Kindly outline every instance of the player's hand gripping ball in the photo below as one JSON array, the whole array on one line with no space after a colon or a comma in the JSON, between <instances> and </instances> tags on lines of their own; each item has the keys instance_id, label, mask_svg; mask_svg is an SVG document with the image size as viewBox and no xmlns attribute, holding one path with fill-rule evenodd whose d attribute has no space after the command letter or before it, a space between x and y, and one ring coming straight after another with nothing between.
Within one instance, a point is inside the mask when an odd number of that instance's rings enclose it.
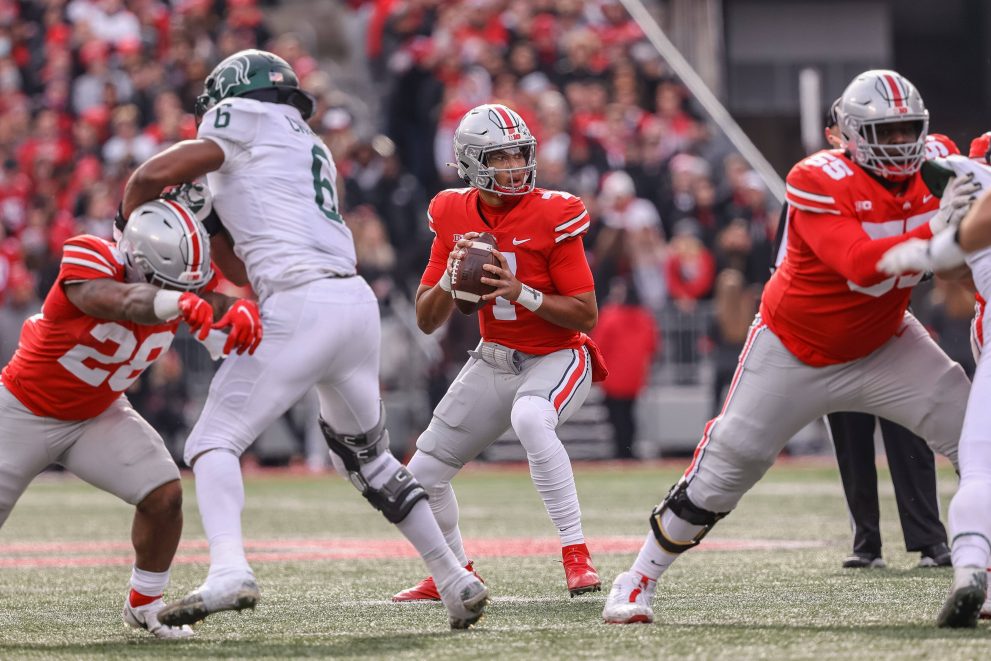
<instances>
[{"instance_id":1,"label":"player's hand gripping ball","mask_svg":"<svg viewBox=\"0 0 991 661\"><path fill-rule=\"evenodd\" d=\"M482 296L494 291L495 287L481 282L481 277L488 277L492 275L482 268L484 264L501 265L493 252L496 248L496 239L489 233L483 233L464 241L468 245L460 250L459 256L453 260L451 271L451 292L458 310L467 315L473 314L490 302L482 300Z\"/></svg>"}]
</instances>

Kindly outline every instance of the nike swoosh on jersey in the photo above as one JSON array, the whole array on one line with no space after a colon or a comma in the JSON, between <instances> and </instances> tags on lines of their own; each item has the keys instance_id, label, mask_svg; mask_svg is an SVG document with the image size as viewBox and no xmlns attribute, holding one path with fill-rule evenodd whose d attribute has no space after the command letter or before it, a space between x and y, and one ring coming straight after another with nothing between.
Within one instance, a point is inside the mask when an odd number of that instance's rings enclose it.
<instances>
[{"instance_id":1,"label":"nike swoosh on jersey","mask_svg":"<svg viewBox=\"0 0 991 661\"><path fill-rule=\"evenodd\" d=\"M933 196L932 194L928 194L923 196L923 201L922 199L923 204L927 203Z\"/></svg>"},{"instance_id":2,"label":"nike swoosh on jersey","mask_svg":"<svg viewBox=\"0 0 991 661\"><path fill-rule=\"evenodd\" d=\"M520 245L527 242L531 240L531 238L527 238L525 239L519 240L514 237L512 241L513 245L516 246Z\"/></svg>"}]
</instances>

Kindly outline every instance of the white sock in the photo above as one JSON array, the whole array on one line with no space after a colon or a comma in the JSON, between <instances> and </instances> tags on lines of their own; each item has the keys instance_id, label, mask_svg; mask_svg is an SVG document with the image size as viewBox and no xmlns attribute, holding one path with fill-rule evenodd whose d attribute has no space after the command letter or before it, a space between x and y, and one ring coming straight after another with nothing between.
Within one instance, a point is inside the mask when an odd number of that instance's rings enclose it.
<instances>
[{"instance_id":1,"label":"white sock","mask_svg":"<svg viewBox=\"0 0 991 661\"><path fill-rule=\"evenodd\" d=\"M632 569L652 580L657 580L660 576L680 555L667 552L659 545L653 531L649 531ZM670 510L666 510L662 516L661 527L669 539L679 542L686 543L695 537L704 527L696 524L692 524L677 516Z\"/></svg>"},{"instance_id":2,"label":"white sock","mask_svg":"<svg viewBox=\"0 0 991 661\"><path fill-rule=\"evenodd\" d=\"M548 400L535 396L523 396L514 403L511 414L511 424L526 451L532 480L545 505L546 510L557 529L562 546L584 543L580 510L572 467L567 452L555 431L559 419L556 411Z\"/></svg>"},{"instance_id":3,"label":"white sock","mask_svg":"<svg viewBox=\"0 0 991 661\"><path fill-rule=\"evenodd\" d=\"M242 535L241 518L244 502L244 489L238 457L228 451L214 450L201 455L193 465L197 500L204 529L210 548L210 568L207 579L228 574L251 572L245 554Z\"/></svg>"},{"instance_id":4,"label":"white sock","mask_svg":"<svg viewBox=\"0 0 991 661\"><path fill-rule=\"evenodd\" d=\"M991 482L982 476L970 477L965 471L960 485L950 504L948 520L951 536L952 560L954 567L987 567L991 561L991 519L988 515L988 505L991 501Z\"/></svg>"},{"instance_id":5,"label":"white sock","mask_svg":"<svg viewBox=\"0 0 991 661\"><path fill-rule=\"evenodd\" d=\"M427 566L439 589L464 574L463 565L450 549L429 506L421 499L412 509L405 519L397 524L397 527L416 549ZM402 465L391 453L387 451L368 464L361 466L361 472L371 488L381 488Z\"/></svg>"},{"instance_id":6,"label":"white sock","mask_svg":"<svg viewBox=\"0 0 991 661\"><path fill-rule=\"evenodd\" d=\"M130 581L130 585L132 589L142 595L149 597L154 597L162 595L170 579L170 569L163 572L152 572L141 569L133 565Z\"/></svg>"},{"instance_id":7,"label":"white sock","mask_svg":"<svg viewBox=\"0 0 991 661\"><path fill-rule=\"evenodd\" d=\"M462 566L468 565L468 561L459 527L459 506L450 480L459 472L457 468L450 466L427 454L417 450L407 467L410 471L427 491L429 496L429 506L448 546Z\"/></svg>"}]
</instances>

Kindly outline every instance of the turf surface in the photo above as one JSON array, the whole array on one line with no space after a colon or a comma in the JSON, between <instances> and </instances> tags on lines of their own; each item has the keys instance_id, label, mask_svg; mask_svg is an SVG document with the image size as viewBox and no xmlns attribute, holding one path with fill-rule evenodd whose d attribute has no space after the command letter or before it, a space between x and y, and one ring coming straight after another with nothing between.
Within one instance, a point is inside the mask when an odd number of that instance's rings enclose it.
<instances>
[{"instance_id":1,"label":"turf surface","mask_svg":"<svg viewBox=\"0 0 991 661\"><path fill-rule=\"evenodd\" d=\"M196 640L160 641L123 627L119 615L128 577L130 507L72 478L43 477L29 489L0 533L0 658L294 658L305 657L565 659L586 658L988 658L991 638L985 623L975 631L944 631L932 626L951 576L947 569L914 569L918 556L904 552L888 475L881 474L886 570L842 570L839 565L849 548L849 526L836 471L828 462L777 465L698 549L685 555L662 579L655 605L655 625L609 626L599 620L605 592L570 599L566 591L550 525L524 468L467 471L455 481L469 554L473 539L484 540L490 556L475 554L476 566L489 584L494 599L482 624L470 632L449 632L443 607L435 604L391 604L388 597L422 577L422 567L400 536L345 483L333 476L249 475L244 527L264 597L256 612L216 614L197 627ZM635 552L596 553L595 539L611 540L615 548L635 548L647 530L646 515L677 476L678 465L623 467L586 465L576 469L586 532L605 587L631 562ZM169 595L195 588L205 575L205 550L191 482L186 482L186 528ZM396 557L330 559L305 553L345 547L350 556L393 550ZM944 466L939 475L944 508L956 482Z\"/></svg>"}]
</instances>

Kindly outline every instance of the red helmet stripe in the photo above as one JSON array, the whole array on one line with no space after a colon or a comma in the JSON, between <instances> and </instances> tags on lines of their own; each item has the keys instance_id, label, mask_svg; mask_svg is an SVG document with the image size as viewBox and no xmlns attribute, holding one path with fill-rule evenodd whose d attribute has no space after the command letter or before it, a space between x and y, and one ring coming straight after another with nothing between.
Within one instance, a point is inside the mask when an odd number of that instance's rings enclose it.
<instances>
[{"instance_id":1,"label":"red helmet stripe","mask_svg":"<svg viewBox=\"0 0 991 661\"><path fill-rule=\"evenodd\" d=\"M513 120L506 108L497 105L494 108L497 113L502 119L505 125L502 127L507 135L517 131L518 123Z\"/></svg>"},{"instance_id":2,"label":"red helmet stripe","mask_svg":"<svg viewBox=\"0 0 991 661\"><path fill-rule=\"evenodd\" d=\"M200 242L200 235L192 218L183 206L171 200L163 199L161 201L168 205L175 211L182 221L191 245L192 250L193 262L197 270L201 270L202 250Z\"/></svg>"},{"instance_id":3,"label":"red helmet stripe","mask_svg":"<svg viewBox=\"0 0 991 661\"><path fill-rule=\"evenodd\" d=\"M889 89L895 107L901 108L905 106L905 97L896 79L891 74L885 74L883 77Z\"/></svg>"}]
</instances>

